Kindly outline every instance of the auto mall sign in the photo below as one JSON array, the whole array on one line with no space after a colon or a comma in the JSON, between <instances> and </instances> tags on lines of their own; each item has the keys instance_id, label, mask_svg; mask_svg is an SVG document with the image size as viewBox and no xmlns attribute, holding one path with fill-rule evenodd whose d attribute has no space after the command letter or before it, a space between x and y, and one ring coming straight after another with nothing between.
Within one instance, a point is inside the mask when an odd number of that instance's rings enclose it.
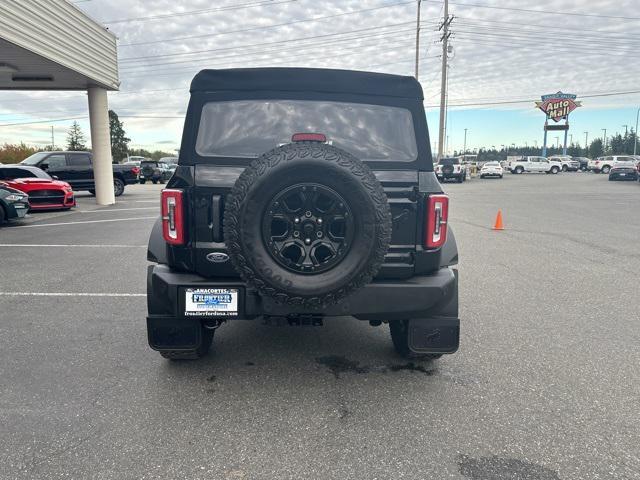
<instances>
[{"instance_id":1,"label":"auto mall sign","mask_svg":"<svg viewBox=\"0 0 640 480\"><path fill-rule=\"evenodd\" d=\"M536 107L543 111L546 115L547 119L551 119L557 122L563 119L568 119L569 114L577 108L581 106L581 102L576 101L577 95L558 92L558 93L541 96L541 101L535 101Z\"/></svg>"}]
</instances>

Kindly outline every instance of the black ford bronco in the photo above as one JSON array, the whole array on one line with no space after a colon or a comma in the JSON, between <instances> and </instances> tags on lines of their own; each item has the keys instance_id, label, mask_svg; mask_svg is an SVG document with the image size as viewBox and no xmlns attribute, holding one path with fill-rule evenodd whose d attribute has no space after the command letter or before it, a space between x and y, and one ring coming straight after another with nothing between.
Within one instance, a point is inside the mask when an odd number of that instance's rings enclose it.
<instances>
[{"instance_id":1,"label":"black ford bronco","mask_svg":"<svg viewBox=\"0 0 640 480\"><path fill-rule=\"evenodd\" d=\"M192 82L178 166L161 197L162 214L151 233L147 258L156 265L148 267L148 338L150 346L169 359L197 359L208 352L216 329L228 321L261 318L268 323L321 326L325 317L352 316L378 326L388 322L395 351L406 357L433 358L457 351L459 341L458 288L456 243L448 221L448 202L434 173L421 87L415 78L375 73L320 69L268 68L200 71Z\"/></svg>"}]
</instances>

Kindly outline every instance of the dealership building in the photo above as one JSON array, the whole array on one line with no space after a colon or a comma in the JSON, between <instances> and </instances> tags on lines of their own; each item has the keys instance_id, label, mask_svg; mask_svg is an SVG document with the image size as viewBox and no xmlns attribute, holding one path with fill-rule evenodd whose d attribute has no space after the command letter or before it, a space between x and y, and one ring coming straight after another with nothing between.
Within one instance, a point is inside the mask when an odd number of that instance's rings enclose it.
<instances>
[{"instance_id":1,"label":"dealership building","mask_svg":"<svg viewBox=\"0 0 640 480\"><path fill-rule=\"evenodd\" d=\"M119 90L116 36L89 17L79 9L65 0L15 1L0 1L0 90L87 90L97 203L101 205L115 204L108 112L107 92Z\"/></svg>"}]
</instances>

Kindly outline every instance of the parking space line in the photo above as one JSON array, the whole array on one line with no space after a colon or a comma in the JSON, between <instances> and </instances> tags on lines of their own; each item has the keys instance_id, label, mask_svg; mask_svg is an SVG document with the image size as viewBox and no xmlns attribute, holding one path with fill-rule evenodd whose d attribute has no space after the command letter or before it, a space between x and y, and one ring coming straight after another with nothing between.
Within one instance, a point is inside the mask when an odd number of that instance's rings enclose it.
<instances>
[{"instance_id":1,"label":"parking space line","mask_svg":"<svg viewBox=\"0 0 640 480\"><path fill-rule=\"evenodd\" d=\"M112 212L122 211L145 210L158 210L158 207L134 207L132 208L110 208L91 210L78 210L77 213L97 213Z\"/></svg>"},{"instance_id":2,"label":"parking space line","mask_svg":"<svg viewBox=\"0 0 640 480\"><path fill-rule=\"evenodd\" d=\"M148 245L137 245L97 244L92 245L90 244L0 244L0 247L17 247L22 248L35 247L58 248L146 248Z\"/></svg>"},{"instance_id":3,"label":"parking space line","mask_svg":"<svg viewBox=\"0 0 640 480\"><path fill-rule=\"evenodd\" d=\"M45 224L33 225L23 225L11 227L11 229L44 227L61 226L83 224L102 223L124 221L144 220L149 219L157 219L159 216L149 216L147 217L119 218L120 219L93 220L82 221L72 222L65 222Z\"/></svg>"},{"instance_id":4,"label":"parking space line","mask_svg":"<svg viewBox=\"0 0 640 480\"><path fill-rule=\"evenodd\" d=\"M142 293L84 293L76 292L78 293L70 292L66 293L62 292L0 292L0 296L32 296L55 297L146 297L146 294Z\"/></svg>"}]
</instances>

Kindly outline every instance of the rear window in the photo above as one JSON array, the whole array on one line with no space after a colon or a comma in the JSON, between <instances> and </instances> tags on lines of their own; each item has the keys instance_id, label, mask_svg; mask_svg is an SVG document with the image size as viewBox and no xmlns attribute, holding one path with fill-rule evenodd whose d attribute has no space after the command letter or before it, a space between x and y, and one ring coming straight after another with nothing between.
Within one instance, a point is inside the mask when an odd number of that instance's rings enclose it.
<instances>
[{"instance_id":1,"label":"rear window","mask_svg":"<svg viewBox=\"0 0 640 480\"><path fill-rule=\"evenodd\" d=\"M141 167L157 167L158 165L158 163L154 161L144 161L140 163Z\"/></svg>"},{"instance_id":2,"label":"rear window","mask_svg":"<svg viewBox=\"0 0 640 480\"><path fill-rule=\"evenodd\" d=\"M347 151L364 161L395 161L410 162L417 159L417 146L411 112L405 108L364 104L321 101L273 100L246 100L246 101L212 102L203 106L196 144L196 152L203 157L255 158L271 149L290 142L295 133L320 133L326 136L328 143Z\"/></svg>"},{"instance_id":3,"label":"rear window","mask_svg":"<svg viewBox=\"0 0 640 480\"><path fill-rule=\"evenodd\" d=\"M456 158L443 158L437 163L440 165L455 165L460 164L460 160Z\"/></svg>"},{"instance_id":4,"label":"rear window","mask_svg":"<svg viewBox=\"0 0 640 480\"><path fill-rule=\"evenodd\" d=\"M37 168L4 167L0 169L0 180L10 180L24 178L37 178L50 179L51 177L43 171Z\"/></svg>"}]
</instances>

